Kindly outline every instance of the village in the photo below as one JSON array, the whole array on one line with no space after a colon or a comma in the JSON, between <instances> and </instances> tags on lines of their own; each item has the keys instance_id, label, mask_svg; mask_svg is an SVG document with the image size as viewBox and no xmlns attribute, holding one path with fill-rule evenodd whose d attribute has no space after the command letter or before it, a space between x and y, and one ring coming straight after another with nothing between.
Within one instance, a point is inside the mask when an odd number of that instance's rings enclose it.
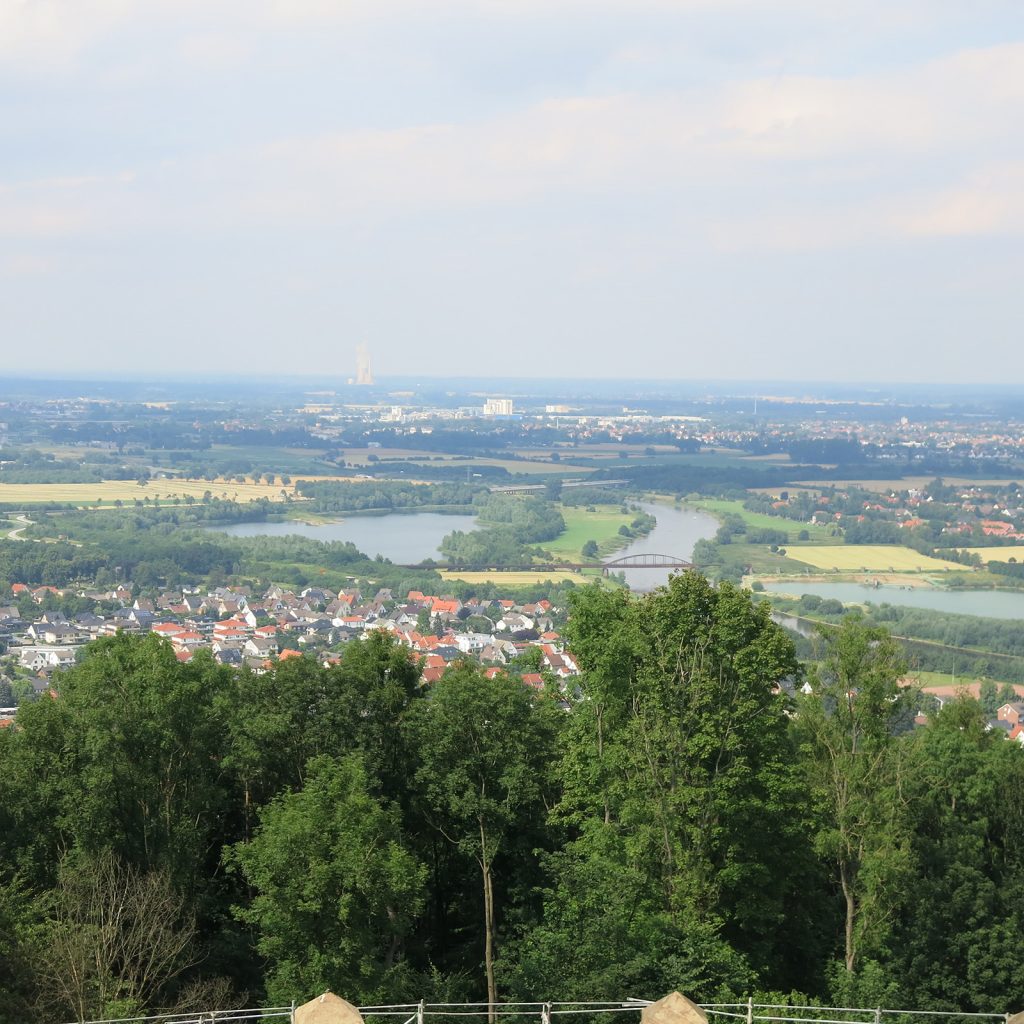
<instances>
[{"instance_id":1,"label":"village","mask_svg":"<svg viewBox=\"0 0 1024 1024\"><path fill-rule=\"evenodd\" d=\"M507 671L532 688L544 689L548 682L560 682L578 673L556 627L565 620L565 612L545 600L520 605L509 598L477 603L413 591L397 596L386 588L366 597L356 589L335 592L325 587L308 587L297 593L276 585L255 596L247 586L218 587L209 591L198 587L160 593L155 598L136 596L126 586L107 591L31 587L17 582L10 587L11 604L0 606L0 640L6 644L7 674L0 677L10 695L21 690L26 697L57 691L53 675L77 663L90 640L119 633L152 634L168 642L180 662L187 662L204 650L219 664L263 674L277 662L308 655L328 666L338 662L343 645L365 638L372 630L386 631L413 653L425 684L437 683L450 663L468 658L485 666L488 677ZM97 610L69 615L53 608L69 597L94 602ZM3 722L12 722L16 708L0 710Z\"/></svg>"}]
</instances>

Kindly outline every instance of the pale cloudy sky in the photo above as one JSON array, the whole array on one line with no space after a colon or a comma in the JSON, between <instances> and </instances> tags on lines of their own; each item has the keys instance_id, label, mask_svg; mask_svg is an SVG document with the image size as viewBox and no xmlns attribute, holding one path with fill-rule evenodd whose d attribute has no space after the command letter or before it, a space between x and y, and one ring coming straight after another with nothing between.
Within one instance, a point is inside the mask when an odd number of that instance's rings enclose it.
<instances>
[{"instance_id":1,"label":"pale cloudy sky","mask_svg":"<svg viewBox=\"0 0 1024 1024\"><path fill-rule=\"evenodd\" d=\"M365 339L379 375L512 375L1024 382L1024 4L1017 0L193 0L0 0L0 367L13 371L351 374L355 344Z\"/></svg>"}]
</instances>

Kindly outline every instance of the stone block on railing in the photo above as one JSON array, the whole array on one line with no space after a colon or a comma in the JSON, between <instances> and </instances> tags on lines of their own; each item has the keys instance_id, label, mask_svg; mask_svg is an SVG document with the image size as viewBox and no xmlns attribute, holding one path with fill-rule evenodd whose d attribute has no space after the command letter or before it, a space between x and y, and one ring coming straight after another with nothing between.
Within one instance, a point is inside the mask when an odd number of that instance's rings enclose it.
<instances>
[{"instance_id":1,"label":"stone block on railing","mask_svg":"<svg viewBox=\"0 0 1024 1024\"><path fill-rule=\"evenodd\" d=\"M641 1014L641 1024L707 1024L707 1015L701 1007L676 991L659 1000L644 1007Z\"/></svg>"},{"instance_id":2,"label":"stone block on railing","mask_svg":"<svg viewBox=\"0 0 1024 1024\"><path fill-rule=\"evenodd\" d=\"M294 1014L294 1024L363 1024L363 1018L355 1006L331 992L326 992L320 996L296 1008Z\"/></svg>"}]
</instances>

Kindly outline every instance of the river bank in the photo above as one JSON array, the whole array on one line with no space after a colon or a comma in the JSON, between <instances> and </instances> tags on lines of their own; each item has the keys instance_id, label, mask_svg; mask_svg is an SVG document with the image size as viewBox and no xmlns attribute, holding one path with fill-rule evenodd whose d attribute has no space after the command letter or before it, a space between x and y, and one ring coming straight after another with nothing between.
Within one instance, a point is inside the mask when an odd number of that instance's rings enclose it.
<instances>
[{"instance_id":1,"label":"river bank","mask_svg":"<svg viewBox=\"0 0 1024 1024\"><path fill-rule=\"evenodd\" d=\"M783 593L782 586L791 585L796 588L795 597L801 593L799 587L805 584L818 584L847 583L871 588L896 587L902 589L948 589L934 578L911 573L816 573L802 574L798 576L785 574L748 574L743 577L742 586L749 588L756 581L778 593Z\"/></svg>"}]
</instances>

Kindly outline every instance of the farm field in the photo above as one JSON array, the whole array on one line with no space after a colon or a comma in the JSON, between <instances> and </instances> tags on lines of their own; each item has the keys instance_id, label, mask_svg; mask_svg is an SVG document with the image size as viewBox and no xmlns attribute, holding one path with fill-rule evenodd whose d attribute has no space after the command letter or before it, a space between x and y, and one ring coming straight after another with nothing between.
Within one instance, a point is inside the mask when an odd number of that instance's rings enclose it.
<instances>
[{"instance_id":1,"label":"farm field","mask_svg":"<svg viewBox=\"0 0 1024 1024\"><path fill-rule=\"evenodd\" d=\"M570 459L564 456L561 462L553 464L548 456L536 461L478 457L463 457L441 452L404 449L361 449L344 449L340 454L348 465L358 467L373 465L378 469L386 469L388 461L412 461L430 465L439 463L448 466L452 465L469 469L476 467L492 467L505 469L511 474L565 474L567 470L583 473L593 470L573 466Z\"/></svg>"},{"instance_id":2,"label":"farm field","mask_svg":"<svg viewBox=\"0 0 1024 1024\"><path fill-rule=\"evenodd\" d=\"M79 507L96 507L113 505L116 501L132 503L136 500L160 498L161 502L190 497L199 501L208 490L214 496L243 502L266 498L271 501L283 501L282 489L292 495L293 487L283 487L279 482L274 484L218 480L211 482L202 480L156 479L141 487L136 481L110 481L70 484L0 484L0 503L15 506L51 503L72 504Z\"/></svg>"},{"instance_id":3,"label":"farm field","mask_svg":"<svg viewBox=\"0 0 1024 1024\"><path fill-rule=\"evenodd\" d=\"M923 555L908 547L892 545L803 545L791 553L801 561L823 570L836 570L844 572L875 571L921 572L963 570L963 566L956 563Z\"/></svg>"},{"instance_id":4,"label":"farm field","mask_svg":"<svg viewBox=\"0 0 1024 1024\"><path fill-rule=\"evenodd\" d=\"M540 546L558 556L577 562L581 557L581 548L587 540L596 540L602 553L608 553L618 548L626 540L618 535L619 526L630 522L634 517L633 513L623 515L617 506L598 506L596 512L588 512L583 508L562 506L560 510L566 523L566 530L556 539Z\"/></svg>"},{"instance_id":5,"label":"farm field","mask_svg":"<svg viewBox=\"0 0 1024 1024\"><path fill-rule=\"evenodd\" d=\"M532 585L550 581L555 583L568 582L583 584L589 581L587 577L567 571L540 571L536 572L526 571L476 571L438 570L443 580L457 580L468 583L493 583L497 585L506 585L513 588Z\"/></svg>"},{"instance_id":6,"label":"farm field","mask_svg":"<svg viewBox=\"0 0 1024 1024\"><path fill-rule=\"evenodd\" d=\"M194 453L194 458L182 459L179 465L195 463L204 466L208 465L213 472L227 466L230 472L230 463L251 464L254 468L264 471L289 474L294 478L298 474L323 472L328 465L320 458L322 451L311 449L282 446L213 445L208 449ZM158 451L147 451L147 455L156 465L162 453Z\"/></svg>"},{"instance_id":7,"label":"farm field","mask_svg":"<svg viewBox=\"0 0 1024 1024\"><path fill-rule=\"evenodd\" d=\"M1024 561L1024 545L1010 545L995 547L971 547L959 549L974 554L978 554L984 563L991 561L1008 561L1012 558L1019 562Z\"/></svg>"},{"instance_id":8,"label":"farm field","mask_svg":"<svg viewBox=\"0 0 1024 1024\"><path fill-rule=\"evenodd\" d=\"M789 533L789 544L797 544L796 538L801 530L807 530L810 540L806 542L798 542L802 545L808 543L830 545L835 545L835 537L829 534L828 527L812 524L807 524L754 512L745 509L742 502L738 500L710 499L701 499L690 504L720 518L727 514L734 514L743 518L749 528L780 530Z\"/></svg>"}]
</instances>

